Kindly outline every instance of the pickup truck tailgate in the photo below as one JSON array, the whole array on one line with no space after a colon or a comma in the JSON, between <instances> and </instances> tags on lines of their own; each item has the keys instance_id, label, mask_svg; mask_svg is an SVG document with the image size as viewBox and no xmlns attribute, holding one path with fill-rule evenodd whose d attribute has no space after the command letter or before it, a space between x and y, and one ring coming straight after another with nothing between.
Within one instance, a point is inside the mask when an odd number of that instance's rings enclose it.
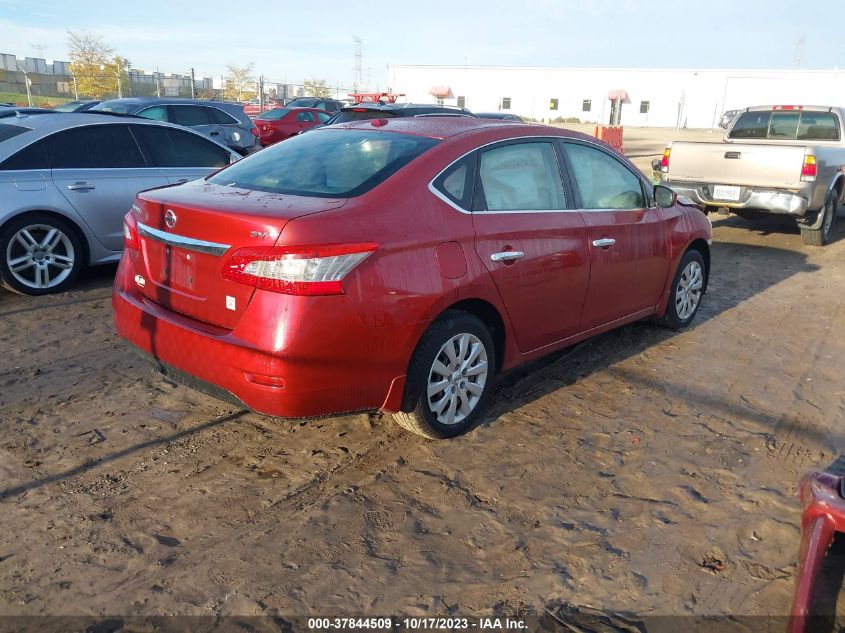
<instances>
[{"instance_id":1,"label":"pickup truck tailgate","mask_svg":"<svg viewBox=\"0 0 845 633\"><path fill-rule=\"evenodd\" d=\"M801 184L800 178L805 154L805 146L783 145L694 142L674 142L671 147L668 181L694 182L797 190Z\"/></svg>"}]
</instances>

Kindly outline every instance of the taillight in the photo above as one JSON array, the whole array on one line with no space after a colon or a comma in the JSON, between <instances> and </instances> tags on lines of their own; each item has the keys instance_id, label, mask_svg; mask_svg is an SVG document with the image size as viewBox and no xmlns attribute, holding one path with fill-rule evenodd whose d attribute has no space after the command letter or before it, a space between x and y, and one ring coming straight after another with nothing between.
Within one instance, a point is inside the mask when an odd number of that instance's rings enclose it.
<instances>
[{"instance_id":1,"label":"taillight","mask_svg":"<svg viewBox=\"0 0 845 633\"><path fill-rule=\"evenodd\" d=\"M663 173L668 173L671 148L667 147L664 152L660 162L660 168Z\"/></svg>"},{"instance_id":2,"label":"taillight","mask_svg":"<svg viewBox=\"0 0 845 633\"><path fill-rule=\"evenodd\" d=\"M138 251L140 248L140 243L137 226L136 211L137 207L134 204L132 208L124 217L124 248Z\"/></svg>"},{"instance_id":3,"label":"taillight","mask_svg":"<svg viewBox=\"0 0 845 633\"><path fill-rule=\"evenodd\" d=\"M377 246L374 242L337 245L248 247L236 250L225 263L221 274L226 279L261 289L285 294L309 296L343 294L342 280L348 273L376 250Z\"/></svg>"},{"instance_id":4,"label":"taillight","mask_svg":"<svg viewBox=\"0 0 845 633\"><path fill-rule=\"evenodd\" d=\"M806 182L811 182L815 180L817 173L816 157L813 155L805 155L801 173L801 181Z\"/></svg>"}]
</instances>

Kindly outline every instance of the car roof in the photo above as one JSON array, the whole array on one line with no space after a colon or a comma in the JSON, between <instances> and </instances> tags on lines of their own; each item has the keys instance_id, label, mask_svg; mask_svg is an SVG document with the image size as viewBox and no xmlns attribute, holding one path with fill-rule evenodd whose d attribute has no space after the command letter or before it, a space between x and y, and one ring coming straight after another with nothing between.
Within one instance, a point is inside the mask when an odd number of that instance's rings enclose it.
<instances>
[{"instance_id":1,"label":"car roof","mask_svg":"<svg viewBox=\"0 0 845 633\"><path fill-rule=\"evenodd\" d=\"M497 129L511 128L523 131L529 128L523 123L494 119L483 119L472 117L438 116L428 117L402 117L353 121L322 127L317 131L341 129L378 130L445 139L470 132ZM547 126L538 125L529 127L538 136L558 136L567 135L561 133L578 134L563 129Z\"/></svg>"},{"instance_id":2,"label":"car roof","mask_svg":"<svg viewBox=\"0 0 845 633\"><path fill-rule=\"evenodd\" d=\"M244 104L228 101L223 101L205 100L176 97L124 97L126 98L106 100L102 101L100 105L123 105L130 106L134 105L138 106L143 105L165 105L184 104L188 105L237 106L241 106Z\"/></svg>"}]
</instances>

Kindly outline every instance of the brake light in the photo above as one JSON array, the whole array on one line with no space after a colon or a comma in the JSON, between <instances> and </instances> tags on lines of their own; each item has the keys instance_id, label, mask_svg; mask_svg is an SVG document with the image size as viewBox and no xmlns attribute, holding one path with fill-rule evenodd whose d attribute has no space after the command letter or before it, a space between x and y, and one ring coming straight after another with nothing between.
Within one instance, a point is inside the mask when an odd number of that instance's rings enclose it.
<instances>
[{"instance_id":1,"label":"brake light","mask_svg":"<svg viewBox=\"0 0 845 633\"><path fill-rule=\"evenodd\" d=\"M777 106L772 106L772 110L777 110L777 111L781 110L788 111L799 111L803 110L804 106L788 105L775 105Z\"/></svg>"},{"instance_id":2,"label":"brake light","mask_svg":"<svg viewBox=\"0 0 845 633\"><path fill-rule=\"evenodd\" d=\"M134 204L132 208L124 217L124 248L139 251L140 249L140 242L138 233L137 222L135 215L135 211L137 208Z\"/></svg>"},{"instance_id":3,"label":"brake light","mask_svg":"<svg viewBox=\"0 0 845 633\"><path fill-rule=\"evenodd\" d=\"M815 155L805 155L801 173L801 181L806 182L811 182L815 180L817 173L817 163Z\"/></svg>"},{"instance_id":4,"label":"brake light","mask_svg":"<svg viewBox=\"0 0 845 633\"><path fill-rule=\"evenodd\" d=\"M671 148L667 147L664 152L660 162L660 168L663 173L668 173L669 167L669 161L671 152Z\"/></svg>"},{"instance_id":5,"label":"brake light","mask_svg":"<svg viewBox=\"0 0 845 633\"><path fill-rule=\"evenodd\" d=\"M366 112L369 111L365 108L353 108L351 109L355 112Z\"/></svg>"},{"instance_id":6,"label":"brake light","mask_svg":"<svg viewBox=\"0 0 845 633\"><path fill-rule=\"evenodd\" d=\"M378 245L372 243L338 244L307 246L249 247L236 250L224 264L221 274L226 279L261 289L284 294L308 296L343 294L342 280L347 274L376 250Z\"/></svg>"}]
</instances>

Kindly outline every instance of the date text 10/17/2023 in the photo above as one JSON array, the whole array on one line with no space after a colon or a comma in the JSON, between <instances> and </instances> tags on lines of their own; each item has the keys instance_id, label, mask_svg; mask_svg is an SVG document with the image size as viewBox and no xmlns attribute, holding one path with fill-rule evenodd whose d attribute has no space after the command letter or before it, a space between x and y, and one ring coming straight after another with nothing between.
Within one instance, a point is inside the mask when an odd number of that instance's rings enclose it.
<instances>
[{"instance_id":1,"label":"date text 10/17/2023","mask_svg":"<svg viewBox=\"0 0 845 633\"><path fill-rule=\"evenodd\" d=\"M413 617L393 618L389 617L361 618L343 617L341 618L309 618L307 622L308 629L316 631L339 630L359 630L363 629L376 630L404 629L409 630L445 630L449 631L460 630L526 630L527 626L524 620L515 618L490 617L474 618L450 617L439 618L435 617Z\"/></svg>"}]
</instances>

